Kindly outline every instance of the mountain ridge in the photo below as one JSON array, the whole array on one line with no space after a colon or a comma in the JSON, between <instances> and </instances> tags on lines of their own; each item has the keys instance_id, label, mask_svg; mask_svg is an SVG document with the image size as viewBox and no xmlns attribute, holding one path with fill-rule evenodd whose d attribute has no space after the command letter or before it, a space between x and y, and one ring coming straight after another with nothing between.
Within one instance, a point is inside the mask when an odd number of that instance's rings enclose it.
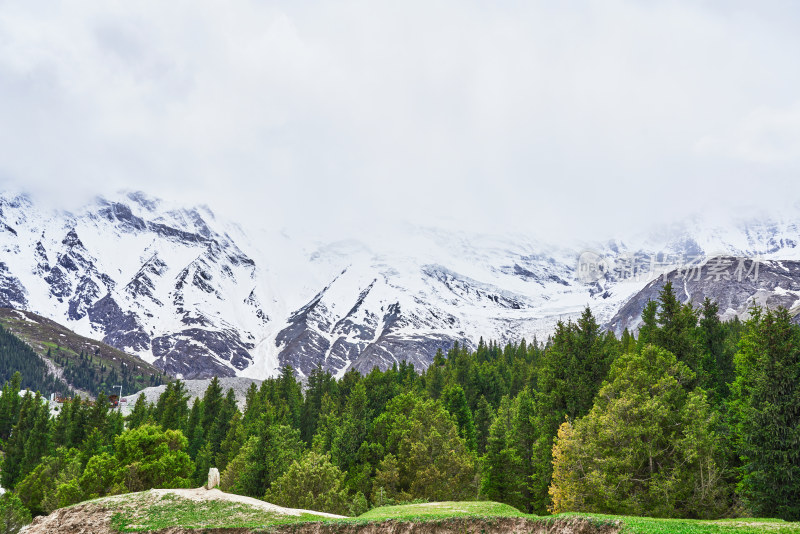
<instances>
[{"instance_id":1,"label":"mountain ridge","mask_svg":"<svg viewBox=\"0 0 800 534\"><path fill-rule=\"evenodd\" d=\"M570 320L588 304L600 321L614 327L614 316L653 281L655 266L668 272L690 262L720 255L792 261L800 258L800 224L794 220L749 222L727 227L703 226L702 221L689 221L665 234L579 246L554 245L523 236L486 236L411 225L389 236L376 230L365 238L303 243L284 233L258 233L220 218L207 206L186 208L134 191L97 199L70 213L44 208L28 197L0 193L0 306L22 308L63 323L71 330L134 354L170 374L187 379L221 376L241 376L260 379L275 375L282 366L291 364L302 378L319 365L337 376L352 368L367 373L374 365L385 369L402 360L426 368L438 348L445 350L456 342L474 347L478 337L499 340L546 338L558 320ZM592 261L589 271L581 271L586 257Z\"/></svg>"}]
</instances>

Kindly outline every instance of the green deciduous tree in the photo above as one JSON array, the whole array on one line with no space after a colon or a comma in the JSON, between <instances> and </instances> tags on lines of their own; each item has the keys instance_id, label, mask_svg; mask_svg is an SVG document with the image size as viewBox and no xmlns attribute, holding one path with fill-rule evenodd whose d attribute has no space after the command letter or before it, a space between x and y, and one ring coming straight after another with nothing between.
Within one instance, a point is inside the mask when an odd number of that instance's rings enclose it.
<instances>
[{"instance_id":1,"label":"green deciduous tree","mask_svg":"<svg viewBox=\"0 0 800 534\"><path fill-rule=\"evenodd\" d=\"M154 425L146 424L122 434L115 439L115 457L118 465L123 471L121 475L123 483L128 491L141 491L152 488L181 488L190 486L190 477L194 469L192 462L186 451L188 444L183 434L178 430L164 430Z\"/></svg>"},{"instance_id":2,"label":"green deciduous tree","mask_svg":"<svg viewBox=\"0 0 800 534\"><path fill-rule=\"evenodd\" d=\"M259 438L256 436L251 436L244 443L239 451L227 465L221 474L220 487L221 491L231 492L239 494L245 494L243 486L243 482L242 478L249 466L250 458L254 456L255 449L258 445Z\"/></svg>"},{"instance_id":3,"label":"green deciduous tree","mask_svg":"<svg viewBox=\"0 0 800 534\"><path fill-rule=\"evenodd\" d=\"M381 489L375 485L382 480L392 480L392 473L397 472L396 483L391 484L393 488L383 488L390 499L405 500L420 498L431 500L462 500L476 497L477 491L474 456L460 436L454 421L446 410L435 400L418 400L410 396L401 396L390 402L387 411L386 427L380 431L388 438L386 450L390 453L380 463L372 493Z\"/></svg>"},{"instance_id":4,"label":"green deciduous tree","mask_svg":"<svg viewBox=\"0 0 800 534\"><path fill-rule=\"evenodd\" d=\"M298 461L294 461L284 474L275 481L264 497L268 501L282 506L312 510L344 515L348 514L351 504L344 483L344 473L331 463L329 458L311 451Z\"/></svg>"},{"instance_id":5,"label":"green deciduous tree","mask_svg":"<svg viewBox=\"0 0 800 534\"><path fill-rule=\"evenodd\" d=\"M58 507L57 489L59 485L67 482L79 476L82 468L78 450L61 447L56 450L54 454L46 457L25 477L17 485L15 490L28 510L37 515L48 514Z\"/></svg>"},{"instance_id":6,"label":"green deciduous tree","mask_svg":"<svg viewBox=\"0 0 800 534\"><path fill-rule=\"evenodd\" d=\"M717 517L727 510L731 488L726 485L722 469L716 461L720 453L714 432L715 418L702 390L687 391L685 385L695 380L692 371L668 351L649 345L640 353L625 353L613 364L607 381L598 393L594 406L587 416L562 426L553 449L554 473L550 491L553 501L553 511L585 511L637 515L705 517Z\"/></svg>"},{"instance_id":7,"label":"green deciduous tree","mask_svg":"<svg viewBox=\"0 0 800 534\"><path fill-rule=\"evenodd\" d=\"M80 478L79 483L84 498L89 499L121 493L125 491L123 484L124 467L120 466L116 458L112 455L108 453L103 453L90 458Z\"/></svg>"},{"instance_id":8,"label":"green deciduous tree","mask_svg":"<svg viewBox=\"0 0 800 534\"><path fill-rule=\"evenodd\" d=\"M0 528L4 534L15 534L32 521L31 513L25 507L20 500L18 496L13 493L8 492L0 496Z\"/></svg>"}]
</instances>

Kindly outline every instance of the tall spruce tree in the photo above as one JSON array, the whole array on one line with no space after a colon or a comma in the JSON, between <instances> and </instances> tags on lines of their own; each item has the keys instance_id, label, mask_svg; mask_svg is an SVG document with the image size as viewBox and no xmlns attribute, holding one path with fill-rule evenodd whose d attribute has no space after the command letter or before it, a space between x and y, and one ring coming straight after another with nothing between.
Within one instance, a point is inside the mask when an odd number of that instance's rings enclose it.
<instances>
[{"instance_id":1,"label":"tall spruce tree","mask_svg":"<svg viewBox=\"0 0 800 534\"><path fill-rule=\"evenodd\" d=\"M188 396L185 384L180 379L167 384L165 391L160 395L154 410L154 419L165 429L185 430L189 408L188 407Z\"/></svg>"},{"instance_id":2,"label":"tall spruce tree","mask_svg":"<svg viewBox=\"0 0 800 534\"><path fill-rule=\"evenodd\" d=\"M800 520L800 411L800 329L792 324L792 316L784 309L765 312L754 306L736 357L736 380L734 384L733 408L738 420L739 447L743 463L741 485L741 494L755 516L774 516L793 521Z\"/></svg>"},{"instance_id":3,"label":"tall spruce tree","mask_svg":"<svg viewBox=\"0 0 800 534\"><path fill-rule=\"evenodd\" d=\"M467 403L463 388L458 385L451 385L445 389L442 396L442 400L445 408L454 418L458 428L459 434L465 441L470 450L474 451L476 448L476 433L472 414Z\"/></svg>"},{"instance_id":4,"label":"tall spruce tree","mask_svg":"<svg viewBox=\"0 0 800 534\"><path fill-rule=\"evenodd\" d=\"M19 395L22 378L20 372L15 372L10 381L5 382L0 399L0 440L8 440L13 426L18 422L20 407L20 399Z\"/></svg>"},{"instance_id":5,"label":"tall spruce tree","mask_svg":"<svg viewBox=\"0 0 800 534\"><path fill-rule=\"evenodd\" d=\"M548 492L552 474L552 444L559 427L566 417L572 419L584 416L591 409L594 398L619 351L619 343L613 336L600 334L598 324L587 306L577 323L558 323L551 344L539 359L537 370L537 390L535 395L536 413L534 425L536 436L533 446L534 459L531 480L531 509L537 513L546 513L550 498Z\"/></svg>"},{"instance_id":6,"label":"tall spruce tree","mask_svg":"<svg viewBox=\"0 0 800 534\"><path fill-rule=\"evenodd\" d=\"M678 360L686 364L695 373L700 372L700 352L695 331L698 323L698 316L691 303L681 304L676 295L671 282L667 281L664 285L659 294L657 321L658 326L653 333L652 343L674 354ZM693 387L697 380L689 386Z\"/></svg>"},{"instance_id":7,"label":"tall spruce tree","mask_svg":"<svg viewBox=\"0 0 800 534\"><path fill-rule=\"evenodd\" d=\"M535 404L530 391L526 388L520 392L515 401L515 407L511 430L512 434L511 445L514 449L518 464L517 483L519 487L520 501L514 504L524 511L533 512L536 487L532 480L535 471L534 458L537 433L534 423L536 417Z\"/></svg>"},{"instance_id":8,"label":"tall spruce tree","mask_svg":"<svg viewBox=\"0 0 800 534\"><path fill-rule=\"evenodd\" d=\"M700 386L707 390L715 401L720 401L728 397L729 391L729 386L735 378L733 362L733 353L726 342L728 333L718 316L719 308L718 304L707 297L702 304L698 332L701 355L700 368L698 372L700 376Z\"/></svg>"},{"instance_id":9,"label":"tall spruce tree","mask_svg":"<svg viewBox=\"0 0 800 534\"><path fill-rule=\"evenodd\" d=\"M519 468L520 462L514 442L513 428L515 415L515 408L511 399L507 396L502 399L496 415L493 420L488 435L485 454L482 461L481 498L510 504L522 502L521 492L522 482L519 477L521 471Z\"/></svg>"},{"instance_id":10,"label":"tall spruce tree","mask_svg":"<svg viewBox=\"0 0 800 534\"><path fill-rule=\"evenodd\" d=\"M347 402L341 422L332 443L332 459L339 468L346 472L355 466L359 449L367 438L369 430L370 418L367 407L367 398L366 387L360 381L353 389Z\"/></svg>"},{"instance_id":11,"label":"tall spruce tree","mask_svg":"<svg viewBox=\"0 0 800 534\"><path fill-rule=\"evenodd\" d=\"M141 426L147 422L150 416L150 408L144 394L140 394L137 398L132 411L128 418L128 428L132 429Z\"/></svg>"}]
</instances>

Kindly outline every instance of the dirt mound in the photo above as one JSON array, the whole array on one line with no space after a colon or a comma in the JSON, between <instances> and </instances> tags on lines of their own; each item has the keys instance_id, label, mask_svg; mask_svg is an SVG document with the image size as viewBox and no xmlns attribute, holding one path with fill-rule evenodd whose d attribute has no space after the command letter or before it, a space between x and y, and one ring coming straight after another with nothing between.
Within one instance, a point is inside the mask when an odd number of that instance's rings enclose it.
<instances>
[{"instance_id":1,"label":"dirt mound","mask_svg":"<svg viewBox=\"0 0 800 534\"><path fill-rule=\"evenodd\" d=\"M28 534L119 534L112 526L112 518L115 513L133 508L143 512L145 516L156 506L166 500L173 503L173 499L183 502L189 501L203 507L203 503L233 503L245 506L247 510L254 511L264 517L265 522L277 516L295 517L305 514L336 519L343 519L343 517L327 513L281 507L267 502L252 498L223 492L217 489L207 490L199 488L196 489L154 489L143 492L119 495L100 499L57 510L45 517L39 517L22 532ZM175 527L158 531L165 533L206 532L239 534L250 533L252 529L242 528L221 528L191 529Z\"/></svg>"},{"instance_id":2,"label":"dirt mound","mask_svg":"<svg viewBox=\"0 0 800 534\"><path fill-rule=\"evenodd\" d=\"M71 507L59 509L49 515L35 518L33 523L24 528L20 533L29 534L45 534L49 533L68 534L118 534L111 527L111 518L113 514L111 510L99 503L90 502Z\"/></svg>"}]
</instances>

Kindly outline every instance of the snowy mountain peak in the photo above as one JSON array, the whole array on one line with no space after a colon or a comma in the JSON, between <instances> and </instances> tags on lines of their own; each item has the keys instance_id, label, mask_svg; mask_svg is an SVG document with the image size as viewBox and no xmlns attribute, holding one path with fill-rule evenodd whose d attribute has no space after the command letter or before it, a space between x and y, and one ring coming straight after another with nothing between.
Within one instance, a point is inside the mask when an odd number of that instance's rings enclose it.
<instances>
[{"instance_id":1,"label":"snowy mountain peak","mask_svg":"<svg viewBox=\"0 0 800 534\"><path fill-rule=\"evenodd\" d=\"M238 375L264 379L288 363L305 376L318 365L339 375L351 368L366 372L376 365L384 368L404 360L425 368L439 348L446 349L456 341L473 346L479 337L501 341L547 337L558 320L573 318L588 304L600 321L609 321L630 299L652 281L652 265L672 269L689 259L721 254L797 260L800 219L748 220L732 225L713 225L697 220L632 239L577 246L555 246L521 236L487 236L405 225L388 234L384 231L319 243L291 239L288 232L248 232L216 215L207 207L184 207L137 192L125 192L109 198L99 198L72 212L53 210L24 195L0 194L0 306L24 308L65 324L77 332L135 354L174 375L190 378ZM579 271L579 261L586 253L603 265L592 278Z\"/></svg>"},{"instance_id":2,"label":"snowy mountain peak","mask_svg":"<svg viewBox=\"0 0 800 534\"><path fill-rule=\"evenodd\" d=\"M257 304L266 298L260 294L254 261L238 248L229 233L237 230L220 225L209 209L165 207L166 203L137 192L124 194L112 199L98 198L75 213L42 209L26 196L2 197L2 221L10 230L0 234L5 267L2 271L4 292L2 305L22 307L60 321L83 335L100 338L116 347L136 354L171 373L187 376L233 375L252 365L251 350L268 316Z\"/></svg>"}]
</instances>

